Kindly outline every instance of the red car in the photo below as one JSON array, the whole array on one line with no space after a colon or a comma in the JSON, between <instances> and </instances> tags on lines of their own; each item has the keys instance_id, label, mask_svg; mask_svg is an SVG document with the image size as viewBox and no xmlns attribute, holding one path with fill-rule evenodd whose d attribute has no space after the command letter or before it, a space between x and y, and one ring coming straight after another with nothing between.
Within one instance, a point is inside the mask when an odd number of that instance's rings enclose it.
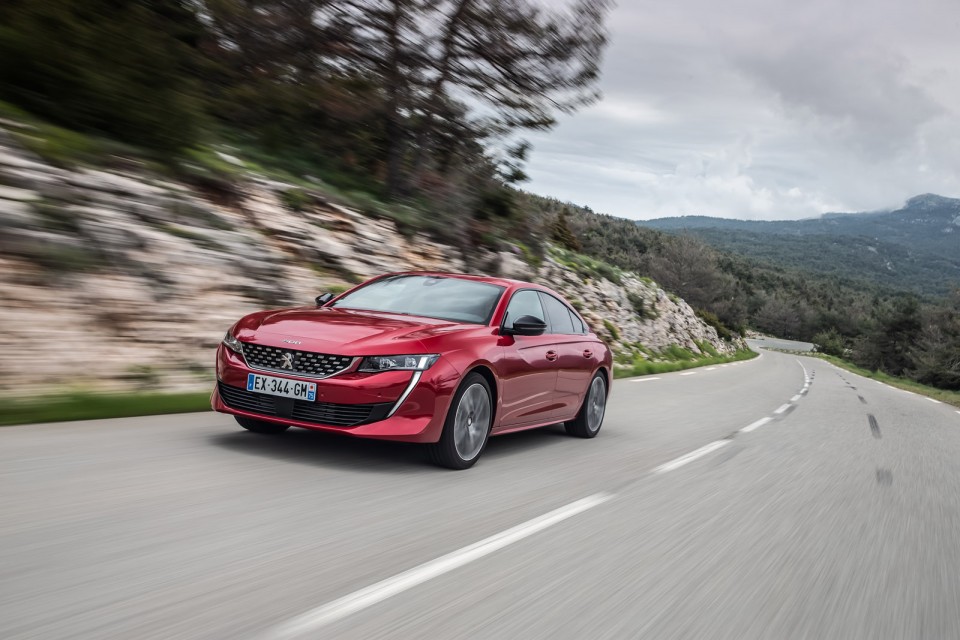
<instances>
[{"instance_id":1,"label":"red car","mask_svg":"<svg viewBox=\"0 0 960 640\"><path fill-rule=\"evenodd\" d=\"M355 436L426 443L436 464L457 469L473 466L491 436L563 422L569 434L585 438L596 436L602 424L611 378L611 353L570 305L549 288L515 280L437 273L411 272L379 276L334 298L330 293L317 297L317 307L256 312L243 318L228 331L217 351L217 384L212 396L213 410L233 414L241 426L253 432L276 434L291 426L344 433Z\"/></svg>"}]
</instances>

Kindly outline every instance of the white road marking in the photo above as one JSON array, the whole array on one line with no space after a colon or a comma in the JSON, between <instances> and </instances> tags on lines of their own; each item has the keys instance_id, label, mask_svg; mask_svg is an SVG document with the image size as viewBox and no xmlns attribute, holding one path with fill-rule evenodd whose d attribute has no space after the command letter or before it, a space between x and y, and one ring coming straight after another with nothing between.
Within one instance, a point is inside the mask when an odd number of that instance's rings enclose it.
<instances>
[{"instance_id":1,"label":"white road marking","mask_svg":"<svg viewBox=\"0 0 960 640\"><path fill-rule=\"evenodd\" d=\"M439 576L454 570L605 502L615 497L608 493L596 493L463 548L425 563L345 596L300 615L275 628L267 637L276 640L296 638L311 634L321 628Z\"/></svg>"},{"instance_id":2,"label":"white road marking","mask_svg":"<svg viewBox=\"0 0 960 640\"><path fill-rule=\"evenodd\" d=\"M654 376L655 377L640 377L631 379L632 382L641 382L659 380L662 378L658 377Z\"/></svg>"},{"instance_id":3,"label":"white road marking","mask_svg":"<svg viewBox=\"0 0 960 640\"><path fill-rule=\"evenodd\" d=\"M768 417L765 417L754 422L747 426L739 430L746 433L750 432L772 421L772 418Z\"/></svg>"},{"instance_id":4,"label":"white road marking","mask_svg":"<svg viewBox=\"0 0 960 640\"><path fill-rule=\"evenodd\" d=\"M663 464L653 469L652 473L661 473L673 470L687 464L716 450L729 443L729 440L719 440L713 442L685 455Z\"/></svg>"},{"instance_id":5,"label":"white road marking","mask_svg":"<svg viewBox=\"0 0 960 640\"><path fill-rule=\"evenodd\" d=\"M695 371L686 371L688 372L683 372L678 375L682 376L686 376L693 375L697 373L699 373Z\"/></svg>"},{"instance_id":6,"label":"white road marking","mask_svg":"<svg viewBox=\"0 0 960 640\"><path fill-rule=\"evenodd\" d=\"M960 414L960 410L957 410L956 413Z\"/></svg>"},{"instance_id":7,"label":"white road marking","mask_svg":"<svg viewBox=\"0 0 960 640\"><path fill-rule=\"evenodd\" d=\"M704 370L707 371L712 371L716 369L716 367L708 367Z\"/></svg>"},{"instance_id":8,"label":"white road marking","mask_svg":"<svg viewBox=\"0 0 960 640\"><path fill-rule=\"evenodd\" d=\"M775 409L774 414L781 414L783 413L790 408L791 405L788 403L781 406L776 410Z\"/></svg>"},{"instance_id":9,"label":"white road marking","mask_svg":"<svg viewBox=\"0 0 960 640\"><path fill-rule=\"evenodd\" d=\"M928 397L926 397L926 399L934 403L938 404L942 404L941 401Z\"/></svg>"},{"instance_id":10,"label":"white road marking","mask_svg":"<svg viewBox=\"0 0 960 640\"><path fill-rule=\"evenodd\" d=\"M797 394L790 399L790 402L796 402L801 399L801 395L799 394Z\"/></svg>"},{"instance_id":11,"label":"white road marking","mask_svg":"<svg viewBox=\"0 0 960 640\"><path fill-rule=\"evenodd\" d=\"M724 368L728 366L728 364L720 364L722 365L718 365L722 368Z\"/></svg>"}]
</instances>

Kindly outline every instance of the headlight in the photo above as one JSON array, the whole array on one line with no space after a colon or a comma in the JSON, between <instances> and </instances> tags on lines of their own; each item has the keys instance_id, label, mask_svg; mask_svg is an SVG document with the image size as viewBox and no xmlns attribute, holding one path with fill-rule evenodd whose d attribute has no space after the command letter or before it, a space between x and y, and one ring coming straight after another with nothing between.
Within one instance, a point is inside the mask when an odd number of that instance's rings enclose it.
<instances>
[{"instance_id":1,"label":"headlight","mask_svg":"<svg viewBox=\"0 0 960 640\"><path fill-rule=\"evenodd\" d=\"M423 371L431 367L438 359L439 355L434 354L432 355L406 355L384 356L372 356L364 358L358 370L361 372L377 372L395 370L418 371Z\"/></svg>"},{"instance_id":2,"label":"headlight","mask_svg":"<svg viewBox=\"0 0 960 640\"><path fill-rule=\"evenodd\" d=\"M221 342L229 349L233 351L238 354L242 354L242 343L228 331Z\"/></svg>"}]
</instances>

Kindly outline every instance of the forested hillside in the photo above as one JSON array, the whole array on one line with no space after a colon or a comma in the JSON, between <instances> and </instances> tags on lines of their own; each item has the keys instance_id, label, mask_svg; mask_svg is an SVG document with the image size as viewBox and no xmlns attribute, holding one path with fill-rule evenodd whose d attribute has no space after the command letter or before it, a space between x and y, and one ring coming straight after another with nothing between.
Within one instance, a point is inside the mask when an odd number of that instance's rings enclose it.
<instances>
[{"instance_id":1,"label":"forested hillside","mask_svg":"<svg viewBox=\"0 0 960 640\"><path fill-rule=\"evenodd\" d=\"M949 296L921 298L912 292L866 281L855 272L816 273L799 265L788 266L717 249L688 234L669 234L549 198L528 196L529 201L552 221L550 229L555 241L610 263L649 276L699 309L704 317L738 331L752 328L782 337L813 341L825 352L849 358L863 366L897 375L907 375L925 383L952 389L960 388L960 292L954 290Z\"/></svg>"},{"instance_id":2,"label":"forested hillside","mask_svg":"<svg viewBox=\"0 0 960 640\"><path fill-rule=\"evenodd\" d=\"M947 294L960 283L960 200L927 194L912 198L901 208L894 211L850 214L826 214L816 218L792 221L748 221L695 216L657 219L639 222L643 226L675 233L682 232L702 239L714 247L787 267L858 278L894 289L941 296Z\"/></svg>"}]
</instances>

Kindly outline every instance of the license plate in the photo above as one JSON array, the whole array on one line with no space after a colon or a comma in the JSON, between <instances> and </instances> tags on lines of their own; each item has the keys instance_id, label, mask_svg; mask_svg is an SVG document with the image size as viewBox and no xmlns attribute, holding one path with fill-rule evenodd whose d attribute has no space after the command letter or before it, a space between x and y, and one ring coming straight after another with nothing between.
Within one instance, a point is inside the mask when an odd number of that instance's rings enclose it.
<instances>
[{"instance_id":1,"label":"license plate","mask_svg":"<svg viewBox=\"0 0 960 640\"><path fill-rule=\"evenodd\" d=\"M247 390L271 395L312 401L316 400L316 383L306 382L289 379L248 373Z\"/></svg>"}]
</instances>

